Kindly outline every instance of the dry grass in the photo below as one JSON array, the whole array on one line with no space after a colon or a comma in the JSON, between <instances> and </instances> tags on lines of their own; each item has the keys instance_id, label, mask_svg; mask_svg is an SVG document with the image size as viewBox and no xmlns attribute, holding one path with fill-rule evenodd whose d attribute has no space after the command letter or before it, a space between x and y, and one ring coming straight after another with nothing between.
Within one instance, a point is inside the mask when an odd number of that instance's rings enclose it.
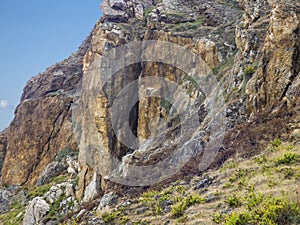
<instances>
[{"instance_id":1,"label":"dry grass","mask_svg":"<svg viewBox=\"0 0 300 225\"><path fill-rule=\"evenodd\" d=\"M107 224L122 224L122 219L131 221L134 224L160 224L169 221L169 224L217 224L212 220L220 214L222 219L220 223L224 223L224 218L234 213L243 212L246 210L244 203L251 193L264 196L282 196L283 190L291 201L300 203L300 146L289 143L282 143L278 140L274 140L266 149L256 156L246 159L239 157L226 161L221 168L209 170L205 175L213 178L213 182L208 186L198 190L194 190L195 185L203 178L196 176L189 181L181 180L171 184L167 187L159 189L155 191L147 191L139 197L131 200L132 205L124 207L118 206L111 210L117 216ZM172 209L181 204L186 204L188 196L197 196L198 200L184 206L184 210L177 215ZM294 154L299 156L298 160L284 160L288 154ZM165 200L171 200L170 210L166 210L163 204ZM128 199L124 197L120 200L120 204ZM95 214L101 217L104 212L98 212ZM141 211L144 207L145 211Z\"/></svg>"}]
</instances>

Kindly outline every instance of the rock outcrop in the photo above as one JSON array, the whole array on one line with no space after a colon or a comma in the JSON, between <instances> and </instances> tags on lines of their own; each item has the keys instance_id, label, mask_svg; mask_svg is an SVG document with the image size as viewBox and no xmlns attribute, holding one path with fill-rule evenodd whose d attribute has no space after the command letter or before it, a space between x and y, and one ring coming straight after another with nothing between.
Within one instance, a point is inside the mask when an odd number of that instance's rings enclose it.
<instances>
[{"instance_id":1,"label":"rock outcrop","mask_svg":"<svg viewBox=\"0 0 300 225\"><path fill-rule=\"evenodd\" d=\"M90 48L84 59L84 75L81 88L80 108L76 109L73 117L78 128L78 140L80 147L79 161L82 167L77 194L78 198L86 196L85 200L90 200L98 196L100 191L106 189L106 182L112 179L111 175L119 177L128 177L127 184L146 185L139 179L129 181L132 174L150 182L158 174L150 172L145 176L142 171L130 170L131 165L145 166L154 164L171 154L176 149L183 153L185 149L193 149L193 155L203 154L205 140L210 136L209 131L210 117L195 130L191 129L181 130L185 126L189 128L204 120L206 108L209 104L204 102L206 91L204 87L197 87L196 81L187 74L192 71L193 66L186 71L180 70L181 55L192 56L197 60L205 62L201 72L194 77L207 73L229 57L234 50L234 39L227 41L228 37L233 37L237 18L227 13L231 11L239 15L239 9L235 4L232 10L230 6L205 1L205 7L195 14L191 14L197 6L197 1L188 2L184 1L163 1L155 5L150 13L157 15L158 20L148 20L148 16L146 25L144 20L133 19L124 24L126 5L121 1L105 1L101 8L109 7L109 11L104 11L104 20L98 24L97 29L94 30ZM152 87L148 87L147 78L161 78L176 83L189 96L187 101L181 98L177 92L169 92L157 83L153 82ZM220 39L218 28L210 39L204 36L205 31L196 29L202 24L211 25L219 25L226 29L229 36ZM162 43L170 43L180 49L185 49L189 52L176 52L176 47L172 51L168 45L162 45L159 52L166 53L164 57L152 51L152 45L141 47L139 41L148 42L155 41ZM196 30L190 29L190 36L185 36L185 30L169 28L185 26L188 22L192 23ZM172 105L189 112L190 116L179 118ZM193 114L202 114L202 118L194 123L191 119ZM143 62L143 58L155 53L152 62ZM116 65L113 61L106 61L105 54L110 54L107 59L120 59ZM113 116L116 111L125 113L123 118ZM164 99L168 94L174 96L170 103ZM133 135L126 142L123 137L128 137L130 131ZM102 188L97 187L94 181L100 181ZM158 90L159 96L153 92L151 98L151 90ZM226 22L220 19L224 16L228 18ZM214 97L223 91L217 90ZM220 134L216 131L211 137ZM190 62L187 57L183 63ZM219 133L223 131L219 125ZM189 107L195 106L196 111ZM128 30L134 28L141 28L136 30ZM129 118L129 125L125 119ZM121 50L125 46L126 51ZM130 63L133 58L134 63Z\"/></svg>"},{"instance_id":2,"label":"rock outcrop","mask_svg":"<svg viewBox=\"0 0 300 225\"><path fill-rule=\"evenodd\" d=\"M272 108L278 104L285 97L287 97L290 105L296 104L296 97L299 96L299 83L295 82L300 76L300 24L300 5L299 1L281 1L275 3L271 12L270 23L268 31L262 51L262 56L260 60L260 63L255 74L247 86L247 92L248 96L247 105L250 111L261 111L268 108ZM291 86L294 89L298 89L298 94L291 96L287 95Z\"/></svg>"},{"instance_id":3,"label":"rock outcrop","mask_svg":"<svg viewBox=\"0 0 300 225\"><path fill-rule=\"evenodd\" d=\"M42 224L42 220L44 216L50 209L50 207L48 203L41 197L36 197L30 202L26 209L26 210L23 222L24 225L31 225Z\"/></svg>"},{"instance_id":4,"label":"rock outcrop","mask_svg":"<svg viewBox=\"0 0 300 225\"><path fill-rule=\"evenodd\" d=\"M0 133L0 162L1 164L0 169L2 169L3 163L5 158L6 152L7 143L7 139L4 134L5 133Z\"/></svg>"},{"instance_id":5,"label":"rock outcrop","mask_svg":"<svg viewBox=\"0 0 300 225\"><path fill-rule=\"evenodd\" d=\"M8 129L5 130L3 135L7 141L6 145L6 155L3 166L2 173L2 181L7 184L30 185L35 185L37 179L47 165L54 160L59 151L67 147L77 149L72 136L71 105L72 107L73 98L82 75L83 58L89 46L91 37L89 36L82 45L79 50L67 59L49 68L43 73L31 79L27 84L22 95L20 103L15 112L15 117Z\"/></svg>"},{"instance_id":6,"label":"rock outcrop","mask_svg":"<svg viewBox=\"0 0 300 225\"><path fill-rule=\"evenodd\" d=\"M75 202L74 196L86 203L93 201L106 192L108 187L116 187L115 183L133 186L149 186L162 181L177 173L198 173L206 169L216 159L222 161L230 154L255 148L259 145L259 129L264 126L263 138L269 139L285 134L295 140L299 137L300 69L300 6L297 0L262 1L254 0L241 0L237 1L183 0L104 0L101 6L103 16L78 51L67 59L49 68L45 72L31 79L27 84L11 125L0 136L0 163L3 158L2 179L3 183L33 186L43 184L67 168L54 161L60 151L64 149L79 150L78 162L68 161L67 172L74 177L80 172L77 190L72 184L65 185L67 197L61 205L63 211L67 213L70 202ZM52 203L62 195L61 187L55 186L45 196L47 203L39 197L29 205L24 219L30 224L33 219L43 217ZM103 197L103 207L116 198L114 193ZM36 216L32 210L35 205L42 205L42 209ZM212 181L206 181L204 185L199 183L199 187L210 185ZM220 145L225 132L227 139ZM241 151L245 142L248 147Z\"/></svg>"},{"instance_id":7,"label":"rock outcrop","mask_svg":"<svg viewBox=\"0 0 300 225\"><path fill-rule=\"evenodd\" d=\"M103 0L101 4L101 9L105 18L107 21L122 22L126 22L131 18L143 18L144 14L144 9L146 9L155 4L156 4L156 0Z\"/></svg>"}]
</instances>

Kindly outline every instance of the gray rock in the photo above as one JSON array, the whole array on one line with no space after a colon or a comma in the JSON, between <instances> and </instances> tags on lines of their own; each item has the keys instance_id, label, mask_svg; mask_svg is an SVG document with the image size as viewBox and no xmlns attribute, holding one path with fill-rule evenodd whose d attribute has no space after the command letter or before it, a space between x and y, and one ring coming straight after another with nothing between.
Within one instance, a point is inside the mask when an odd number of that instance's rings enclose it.
<instances>
[{"instance_id":1,"label":"gray rock","mask_svg":"<svg viewBox=\"0 0 300 225\"><path fill-rule=\"evenodd\" d=\"M211 185L212 183L212 178L208 177L203 178L200 182L198 182L194 188L194 190L198 190L198 189L207 187Z\"/></svg>"},{"instance_id":2,"label":"gray rock","mask_svg":"<svg viewBox=\"0 0 300 225\"><path fill-rule=\"evenodd\" d=\"M42 220L43 218L47 213L50 209L50 207L48 203L41 197L37 197L30 201L29 204L26 209L23 221L23 225L37 225L42 223Z\"/></svg>"},{"instance_id":3,"label":"gray rock","mask_svg":"<svg viewBox=\"0 0 300 225\"><path fill-rule=\"evenodd\" d=\"M110 0L110 4L111 8L118 10L120 10L125 11L127 7L127 5L125 1L123 0Z\"/></svg>"},{"instance_id":4,"label":"gray rock","mask_svg":"<svg viewBox=\"0 0 300 225\"><path fill-rule=\"evenodd\" d=\"M86 209L82 209L76 216L76 218L81 219L84 215L86 213Z\"/></svg>"},{"instance_id":5,"label":"gray rock","mask_svg":"<svg viewBox=\"0 0 300 225\"><path fill-rule=\"evenodd\" d=\"M290 136L290 138L296 140L300 140L300 129L297 129L293 130L293 131Z\"/></svg>"},{"instance_id":6,"label":"gray rock","mask_svg":"<svg viewBox=\"0 0 300 225\"><path fill-rule=\"evenodd\" d=\"M75 197L74 189L74 185L70 183L67 183L65 187L65 193L66 197L71 197L69 196Z\"/></svg>"},{"instance_id":7,"label":"gray rock","mask_svg":"<svg viewBox=\"0 0 300 225\"><path fill-rule=\"evenodd\" d=\"M67 199L63 200L60 204L60 211L63 216L69 214L71 212L78 210L79 206L78 202L77 201L74 197L68 197Z\"/></svg>"},{"instance_id":8,"label":"gray rock","mask_svg":"<svg viewBox=\"0 0 300 225\"><path fill-rule=\"evenodd\" d=\"M47 165L46 167L39 177L37 181L37 186L40 186L46 183L52 178L57 176L65 172L67 168L66 165L60 162L56 162L56 161Z\"/></svg>"},{"instance_id":9,"label":"gray rock","mask_svg":"<svg viewBox=\"0 0 300 225\"><path fill-rule=\"evenodd\" d=\"M63 194L64 193L63 188L66 185L64 184L60 184L58 185L52 186L48 192L47 193L46 192L44 196L47 202L49 202L51 204L55 201L57 201Z\"/></svg>"},{"instance_id":10,"label":"gray rock","mask_svg":"<svg viewBox=\"0 0 300 225\"><path fill-rule=\"evenodd\" d=\"M149 210L149 207L140 207L142 208L138 208L136 212L136 214L141 215L139 214L143 214Z\"/></svg>"},{"instance_id":11,"label":"gray rock","mask_svg":"<svg viewBox=\"0 0 300 225\"><path fill-rule=\"evenodd\" d=\"M1 213L8 210L10 205L15 202L18 201L21 205L25 205L26 203L26 191L22 190L21 191L19 186L11 186L7 188L1 188L0 191L0 213Z\"/></svg>"},{"instance_id":12,"label":"gray rock","mask_svg":"<svg viewBox=\"0 0 300 225\"><path fill-rule=\"evenodd\" d=\"M216 196L214 195L208 195L205 200L207 203L211 202L216 200Z\"/></svg>"},{"instance_id":13,"label":"gray rock","mask_svg":"<svg viewBox=\"0 0 300 225\"><path fill-rule=\"evenodd\" d=\"M132 204L133 203L129 200L127 201L125 201L125 202L121 204L121 206L126 207Z\"/></svg>"},{"instance_id":14,"label":"gray rock","mask_svg":"<svg viewBox=\"0 0 300 225\"><path fill-rule=\"evenodd\" d=\"M108 206L110 206L117 203L118 197L117 195L116 195L112 192L109 193L104 195L103 196L101 199L97 210L99 210L99 211L103 209Z\"/></svg>"},{"instance_id":15,"label":"gray rock","mask_svg":"<svg viewBox=\"0 0 300 225\"><path fill-rule=\"evenodd\" d=\"M128 20L128 16L126 12L115 8L112 8L110 4L109 0L103 0L101 5L101 9L103 13L103 14L107 20L114 21L121 21L126 22Z\"/></svg>"},{"instance_id":16,"label":"gray rock","mask_svg":"<svg viewBox=\"0 0 300 225\"><path fill-rule=\"evenodd\" d=\"M67 171L70 174L75 176L76 175L77 175L80 169L79 168L79 164L77 159L74 159L70 157L67 157L66 162L68 166Z\"/></svg>"},{"instance_id":17,"label":"gray rock","mask_svg":"<svg viewBox=\"0 0 300 225\"><path fill-rule=\"evenodd\" d=\"M93 177L90 183L89 184L86 188L84 193L83 202L89 202L93 200L100 195L101 187L101 182L100 177L96 174L98 173L94 173Z\"/></svg>"}]
</instances>

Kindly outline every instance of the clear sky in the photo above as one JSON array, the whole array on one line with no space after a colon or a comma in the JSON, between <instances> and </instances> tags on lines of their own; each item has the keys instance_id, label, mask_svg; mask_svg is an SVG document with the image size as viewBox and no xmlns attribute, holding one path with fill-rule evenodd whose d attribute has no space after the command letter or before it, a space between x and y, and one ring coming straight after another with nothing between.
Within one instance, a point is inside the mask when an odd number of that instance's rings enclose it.
<instances>
[{"instance_id":1,"label":"clear sky","mask_svg":"<svg viewBox=\"0 0 300 225\"><path fill-rule=\"evenodd\" d=\"M72 53L76 51L84 39L86 38L101 15L99 7L101 2L100 0L30 0L26 1L22 0L1 0L0 3L0 100L0 131L9 125L13 117L14 109L19 102L22 90L29 79L53 64L66 58Z\"/></svg>"}]
</instances>

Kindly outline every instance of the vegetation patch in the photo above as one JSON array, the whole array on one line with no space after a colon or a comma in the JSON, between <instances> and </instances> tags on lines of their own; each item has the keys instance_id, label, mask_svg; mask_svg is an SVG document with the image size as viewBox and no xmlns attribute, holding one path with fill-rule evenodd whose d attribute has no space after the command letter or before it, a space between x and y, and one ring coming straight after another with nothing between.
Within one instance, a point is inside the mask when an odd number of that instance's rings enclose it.
<instances>
[{"instance_id":1,"label":"vegetation patch","mask_svg":"<svg viewBox=\"0 0 300 225\"><path fill-rule=\"evenodd\" d=\"M220 220L226 225L241 225L274 224L298 224L300 221L300 206L295 202L289 200L285 194L281 197L274 197L270 195L265 195L252 193L244 199L244 205L246 209L239 212L234 212L228 215L224 216L224 219Z\"/></svg>"},{"instance_id":2,"label":"vegetation patch","mask_svg":"<svg viewBox=\"0 0 300 225\"><path fill-rule=\"evenodd\" d=\"M78 156L79 152L77 151L72 150L70 147L65 147L67 148L62 149L58 154L56 157L56 161L61 162L65 160L68 156L75 157L73 156Z\"/></svg>"}]
</instances>

